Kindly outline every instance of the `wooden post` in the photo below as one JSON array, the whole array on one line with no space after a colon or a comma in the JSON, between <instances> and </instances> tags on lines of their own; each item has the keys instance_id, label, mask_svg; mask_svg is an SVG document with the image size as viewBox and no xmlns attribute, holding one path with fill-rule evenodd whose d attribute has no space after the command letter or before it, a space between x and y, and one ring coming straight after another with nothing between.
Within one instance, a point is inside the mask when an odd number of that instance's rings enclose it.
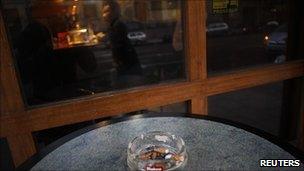
<instances>
[{"instance_id":1,"label":"wooden post","mask_svg":"<svg viewBox=\"0 0 304 171\"><path fill-rule=\"evenodd\" d=\"M11 51L7 37L1 12L0 10L0 103L0 114L3 116L11 113L15 113L23 110L24 106L22 98L21 93L16 75L14 61L13 63Z\"/></svg>"},{"instance_id":2,"label":"wooden post","mask_svg":"<svg viewBox=\"0 0 304 171\"><path fill-rule=\"evenodd\" d=\"M188 28L186 28L186 40L188 47L186 47L187 60L188 68L188 76L190 81L196 81L208 79L207 78L206 52L206 46L205 17L206 19L205 12L205 1L187 1L186 8L186 20ZM198 96L191 99L189 105L189 112L193 114L198 114L202 115L207 114L207 96L201 96L202 92L198 92ZM195 25L197 27L191 27Z\"/></svg>"},{"instance_id":3,"label":"wooden post","mask_svg":"<svg viewBox=\"0 0 304 171\"><path fill-rule=\"evenodd\" d=\"M280 127L280 138L287 140L293 140L297 138L300 122L301 114L302 116L301 109L301 93L303 84L301 78L298 78L290 80L284 81L283 96L282 113ZM289 24L288 37L287 56L287 60L294 60L303 59L304 51L303 53L304 39L304 34L302 30L304 29L304 13L300 6L300 2L296 1L289 1Z\"/></svg>"},{"instance_id":4,"label":"wooden post","mask_svg":"<svg viewBox=\"0 0 304 171\"><path fill-rule=\"evenodd\" d=\"M299 136L300 138L298 146L303 152L304 150L304 78L302 78L302 86L301 101L301 120L300 127Z\"/></svg>"},{"instance_id":5,"label":"wooden post","mask_svg":"<svg viewBox=\"0 0 304 171\"><path fill-rule=\"evenodd\" d=\"M18 84L17 76L10 48L5 29L1 11L0 12L0 117L7 116L17 115L25 110L20 88ZM18 132L16 132L7 138L15 166L17 166L26 160L29 156L33 155L36 151L33 139L31 133L24 135L18 135L17 136Z\"/></svg>"},{"instance_id":6,"label":"wooden post","mask_svg":"<svg viewBox=\"0 0 304 171\"><path fill-rule=\"evenodd\" d=\"M297 138L300 122L301 113L300 109L301 103L301 85L302 79L300 78L284 81L283 90L283 95L282 112L280 124L279 136L283 139L290 141L294 140Z\"/></svg>"},{"instance_id":7,"label":"wooden post","mask_svg":"<svg viewBox=\"0 0 304 171\"><path fill-rule=\"evenodd\" d=\"M36 149L35 144L33 138L31 134L25 134L19 135L15 134L15 135L8 136L7 139L10 149L13 160L16 167L21 164L27 159L36 153Z\"/></svg>"}]
</instances>

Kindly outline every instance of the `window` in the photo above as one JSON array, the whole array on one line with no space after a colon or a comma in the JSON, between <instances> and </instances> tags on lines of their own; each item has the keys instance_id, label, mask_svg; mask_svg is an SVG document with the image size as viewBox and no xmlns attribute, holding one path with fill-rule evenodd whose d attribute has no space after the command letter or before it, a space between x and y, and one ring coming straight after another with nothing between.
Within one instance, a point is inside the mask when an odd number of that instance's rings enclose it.
<instances>
[{"instance_id":1,"label":"window","mask_svg":"<svg viewBox=\"0 0 304 171\"><path fill-rule=\"evenodd\" d=\"M269 84L252 88L222 94L209 97L209 112L211 116L228 119L240 122L260 129L270 133L274 135L279 135L279 131L282 113L283 99L283 82L277 82L275 83Z\"/></svg>"},{"instance_id":2,"label":"window","mask_svg":"<svg viewBox=\"0 0 304 171\"><path fill-rule=\"evenodd\" d=\"M248 67L267 64L278 64L289 60L286 53L288 34L288 1L286 0L279 1L259 0L254 1L250 0L206 0L207 16L207 28L206 32L207 36L207 52L208 72L209 74Z\"/></svg>"},{"instance_id":3,"label":"window","mask_svg":"<svg viewBox=\"0 0 304 171\"><path fill-rule=\"evenodd\" d=\"M4 11L5 20L9 33L10 41L13 46L14 56L18 67L23 93L29 105L41 104L104 92L124 89L176 80L185 80L185 66L183 48L182 16L180 7L170 10L160 8L164 1L151 1L151 11L148 7L149 1L118 1L112 5L104 1L37 1L32 0L28 2L2 1ZM162 27L149 27L150 23L160 25ZM137 12L129 16L130 9ZM179 5L182 1L175 1ZM169 15L159 15L165 13Z\"/></svg>"},{"instance_id":4,"label":"window","mask_svg":"<svg viewBox=\"0 0 304 171\"><path fill-rule=\"evenodd\" d=\"M301 1L288 1L291 5L290 9L285 0L276 1L270 0L259 1L239 0L230 0L182 1L187 5L183 6L178 0L178 8L167 10L166 5L167 0L161 2L162 10L151 10L151 0L117 0L121 8L121 19L125 26L136 31L128 36L143 37L142 33L146 34L146 38L150 42L141 44L131 43L138 54L140 63L143 64L143 74L147 84L123 85L121 89L115 86L116 70L113 61L109 40L105 38L100 45L93 47L86 47L89 35L102 36L101 32L107 32L107 26L102 19L100 9L105 1L67 0L63 1L59 0L46 1L28 0L29 4L21 1L0 0L1 4L0 28L1 32L0 39L0 61L1 91L6 93L0 93L1 126L0 137L7 137L8 144L17 148L22 147L27 154L12 150L12 157L17 166L24 162L27 158L35 153L34 143L32 133L51 128L88 121L96 119L150 108L157 111L172 112L180 112L187 111L194 114L208 114L220 116L238 114L234 112L220 113L219 105L223 104L222 100L227 98L229 103L238 102L244 98L238 95L249 90L228 92L240 89L299 77L303 77L303 60L288 62L278 65L273 62L261 61L260 51L265 48L252 47L257 50L257 54L250 53L245 47L250 47L252 39L261 47L265 37L252 34L249 27L237 27L236 32L246 32L238 36L230 33L226 36L208 34L206 45L205 40L204 24L205 20L207 29L223 30L232 28L234 21L251 25L266 18L272 20L267 22L270 27L265 28L266 32L273 31L286 21L290 30L288 36L293 39L287 44L292 48L288 54L292 53L293 58L303 58L303 37L301 33L303 22L303 16L297 15L301 9ZM52 37L51 41L45 39L44 48L32 48L28 51L22 51L18 50L21 33L25 31L30 19L34 19L40 21L35 30L45 37ZM46 61L29 58L20 58L22 53L35 51L34 56L47 56L54 53L43 53L51 47L60 47L61 55ZM54 79L51 74L44 74L50 71L57 74L56 88L46 91L50 85L39 86L39 79ZM97 95L70 101L27 108L24 103L31 105L43 104L100 92L106 92ZM220 74L213 73L262 64L272 64L263 66ZM84 59L76 56L80 54L87 54L87 49L98 56L98 60L94 63L92 56ZM52 67L32 67L43 61L49 65L57 64L54 71ZM142 59L145 54L147 48L153 62ZM164 61L173 67L147 67L147 65L160 66ZM286 8L293 13L289 22L286 16ZM129 23L140 22L144 27L130 26ZM19 87L21 87L26 101L22 101ZM93 10L89 12L84 12L96 6L97 15ZM96 63L98 70L91 71L96 67L87 67ZM232 111L234 107L225 105L226 109ZM206 73L206 61L208 65L209 76ZM158 84L167 81L174 81L169 84ZM139 88L140 85L158 85ZM112 91L125 89L131 87L129 91ZM255 99L256 94L251 95L248 99ZM7 46L7 36L12 46ZM235 16L241 16L241 20L235 20ZM297 112L289 112L288 117L292 114L297 114ZM14 63L18 63L16 67L11 67ZM33 72L37 69L45 72ZM18 86L17 78L22 82ZM297 110L300 105L291 108ZM292 92L297 93L291 85ZM34 44L38 45L36 41L30 41ZM272 94L268 97L278 97ZM164 106L158 109L154 106ZM172 52L177 55L171 57ZM26 48L30 45L25 42ZM276 103L272 103L276 106L281 107ZM185 72L185 67L190 72ZM185 101L190 103L178 103ZM252 103L246 102L247 106ZM65 58L71 56L76 58ZM271 11L266 13L262 11ZM282 20L273 20L277 18Z\"/></svg>"}]
</instances>

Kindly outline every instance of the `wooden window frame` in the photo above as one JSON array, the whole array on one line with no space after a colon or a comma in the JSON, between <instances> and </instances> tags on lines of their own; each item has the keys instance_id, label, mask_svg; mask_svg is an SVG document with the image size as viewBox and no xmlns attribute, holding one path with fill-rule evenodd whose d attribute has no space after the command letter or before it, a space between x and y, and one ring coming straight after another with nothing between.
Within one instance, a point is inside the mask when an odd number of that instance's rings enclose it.
<instances>
[{"instance_id":1,"label":"wooden window frame","mask_svg":"<svg viewBox=\"0 0 304 171\"><path fill-rule=\"evenodd\" d=\"M265 84L273 82L287 80L304 76L304 60L298 60L281 64L261 66L230 72L215 76L207 77L205 21L205 1L185 1L185 44L186 64L188 80L184 82L172 83L165 83L110 93L104 93L62 102L55 103L34 108L27 108L23 101L14 63L12 59L12 53L8 42L1 11L0 12L0 100L0 109L1 113L0 120L0 137L7 138L12 154L15 165L19 165L36 152L32 132L65 125L81 122L143 109L150 107L156 107L184 101L189 101L189 113L204 115L208 113L207 106L208 102L206 97L218 94L233 91Z\"/></svg>"}]
</instances>

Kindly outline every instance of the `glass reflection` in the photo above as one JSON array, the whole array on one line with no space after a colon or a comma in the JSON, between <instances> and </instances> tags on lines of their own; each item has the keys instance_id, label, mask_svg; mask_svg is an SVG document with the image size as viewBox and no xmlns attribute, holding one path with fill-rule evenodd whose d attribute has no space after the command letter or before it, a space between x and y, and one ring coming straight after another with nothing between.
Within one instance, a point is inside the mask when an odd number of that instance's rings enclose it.
<instances>
[{"instance_id":1,"label":"glass reflection","mask_svg":"<svg viewBox=\"0 0 304 171\"><path fill-rule=\"evenodd\" d=\"M206 0L207 19L206 24L208 68L208 73L215 73L220 71L224 71L238 69L250 66L273 63L282 63L286 61L286 48L288 33L288 0Z\"/></svg>"},{"instance_id":2,"label":"glass reflection","mask_svg":"<svg viewBox=\"0 0 304 171\"><path fill-rule=\"evenodd\" d=\"M114 65L117 71L117 75L114 81L114 87L122 87L126 85L128 86L139 85L141 82L142 73L142 69L139 61L137 53L131 43L131 40L138 41L143 41L146 36L141 32L135 32L128 34L127 30L127 26L121 21L120 16L120 8L119 4L115 1L107 1L102 8L102 16L104 20L108 26L107 34L99 33L98 38L104 40L108 39L110 43L110 47L112 52L112 56L114 60Z\"/></svg>"},{"instance_id":3,"label":"glass reflection","mask_svg":"<svg viewBox=\"0 0 304 171\"><path fill-rule=\"evenodd\" d=\"M32 105L50 102L103 92L157 83L170 80L185 79L183 47L183 33L181 15L181 0L157 0L153 1L145 0L49 0L42 1L34 0L25 0L17 1L1 0L1 5L8 33L18 68L24 94L28 104Z\"/></svg>"}]
</instances>

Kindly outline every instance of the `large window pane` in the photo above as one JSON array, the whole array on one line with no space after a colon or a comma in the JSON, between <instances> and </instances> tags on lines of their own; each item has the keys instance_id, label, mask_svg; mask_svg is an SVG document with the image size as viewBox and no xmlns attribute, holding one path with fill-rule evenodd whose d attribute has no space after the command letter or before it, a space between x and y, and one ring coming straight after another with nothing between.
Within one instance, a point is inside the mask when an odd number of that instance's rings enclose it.
<instances>
[{"instance_id":1,"label":"large window pane","mask_svg":"<svg viewBox=\"0 0 304 171\"><path fill-rule=\"evenodd\" d=\"M280 122L282 113L283 95L283 81L256 87L212 96L208 98L209 106L209 115L236 121L252 126L270 133L275 135L279 135Z\"/></svg>"},{"instance_id":2,"label":"large window pane","mask_svg":"<svg viewBox=\"0 0 304 171\"><path fill-rule=\"evenodd\" d=\"M18 68L23 91L28 104L32 105L46 103L85 95L89 95L101 92L111 91L174 80L185 80L185 68L184 64L182 18L181 1L161 0L156 1L142 0L25 0L1 0L5 22Z\"/></svg>"},{"instance_id":3,"label":"large window pane","mask_svg":"<svg viewBox=\"0 0 304 171\"><path fill-rule=\"evenodd\" d=\"M208 74L212 73L236 69L263 64L278 63L282 63L286 61L286 48L288 33L288 0L206 0L207 16L207 21L206 26L207 42Z\"/></svg>"}]
</instances>

